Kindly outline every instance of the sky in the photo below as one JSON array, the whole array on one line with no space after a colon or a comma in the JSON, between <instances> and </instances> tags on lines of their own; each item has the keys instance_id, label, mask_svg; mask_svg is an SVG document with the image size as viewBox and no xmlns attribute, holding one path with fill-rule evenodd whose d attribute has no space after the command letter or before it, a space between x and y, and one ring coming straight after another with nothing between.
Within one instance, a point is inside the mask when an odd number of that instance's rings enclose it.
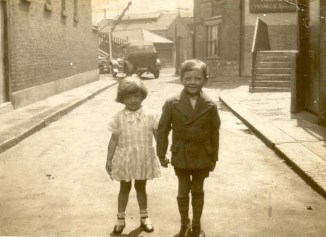
<instances>
[{"instance_id":1,"label":"sky","mask_svg":"<svg viewBox=\"0 0 326 237\"><path fill-rule=\"evenodd\" d=\"M193 10L193 0L132 0L132 4L126 13L143 13L168 10L166 11L177 11L177 8L183 8L179 11L183 15L192 16ZM92 0L93 18L93 24L95 24L104 18L104 9L106 9L106 18L113 18L122 12L127 5L129 0Z\"/></svg>"}]
</instances>

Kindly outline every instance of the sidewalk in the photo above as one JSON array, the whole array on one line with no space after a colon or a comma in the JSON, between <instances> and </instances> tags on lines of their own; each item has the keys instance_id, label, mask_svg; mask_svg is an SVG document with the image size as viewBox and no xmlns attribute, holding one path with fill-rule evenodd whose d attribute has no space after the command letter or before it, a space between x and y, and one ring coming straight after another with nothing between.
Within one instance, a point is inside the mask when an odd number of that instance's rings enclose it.
<instances>
[{"instance_id":1,"label":"sidewalk","mask_svg":"<svg viewBox=\"0 0 326 237\"><path fill-rule=\"evenodd\" d=\"M67 91L32 104L12 111L1 115L0 118L0 153L12 147L25 138L46 126L50 123L60 118L75 108L109 87L117 83L111 76L101 75L100 80L93 82L71 90Z\"/></svg>"},{"instance_id":2,"label":"sidewalk","mask_svg":"<svg viewBox=\"0 0 326 237\"><path fill-rule=\"evenodd\" d=\"M224 104L256 134L262 141L279 155L308 183L326 199L326 127L319 126L308 113L290 114L290 102L291 96L289 92L255 93L248 93L248 86L239 86L237 88L225 91L220 94L220 101Z\"/></svg>"}]
</instances>

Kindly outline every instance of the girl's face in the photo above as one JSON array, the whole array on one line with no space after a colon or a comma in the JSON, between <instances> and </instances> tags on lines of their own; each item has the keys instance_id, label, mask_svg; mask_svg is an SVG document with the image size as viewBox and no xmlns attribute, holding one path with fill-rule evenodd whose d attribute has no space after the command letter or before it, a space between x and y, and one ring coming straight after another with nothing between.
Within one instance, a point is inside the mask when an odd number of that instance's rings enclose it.
<instances>
[{"instance_id":1,"label":"girl's face","mask_svg":"<svg viewBox=\"0 0 326 237\"><path fill-rule=\"evenodd\" d=\"M203 75L203 74L202 70L198 69L193 69L195 70L184 72L183 76L181 79L181 83L182 83L184 87L186 92L191 96L197 96L200 92L203 86L206 84L207 80Z\"/></svg>"},{"instance_id":2,"label":"girl's face","mask_svg":"<svg viewBox=\"0 0 326 237\"><path fill-rule=\"evenodd\" d=\"M139 91L134 93L126 95L123 100L125 105L127 109L131 111L135 111L139 109L143 100L143 94Z\"/></svg>"}]
</instances>

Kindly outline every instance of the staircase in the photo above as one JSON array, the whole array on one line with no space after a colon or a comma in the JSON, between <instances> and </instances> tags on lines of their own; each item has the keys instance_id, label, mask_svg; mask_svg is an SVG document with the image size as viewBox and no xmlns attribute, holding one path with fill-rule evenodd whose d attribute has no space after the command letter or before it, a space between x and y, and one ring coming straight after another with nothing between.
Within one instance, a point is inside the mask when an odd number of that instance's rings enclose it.
<instances>
[{"instance_id":1,"label":"staircase","mask_svg":"<svg viewBox=\"0 0 326 237\"><path fill-rule=\"evenodd\" d=\"M296 51L258 51L255 58L252 78L250 82L250 92L287 92L291 91L291 80L295 78L296 74L296 63L295 59L296 55Z\"/></svg>"}]
</instances>

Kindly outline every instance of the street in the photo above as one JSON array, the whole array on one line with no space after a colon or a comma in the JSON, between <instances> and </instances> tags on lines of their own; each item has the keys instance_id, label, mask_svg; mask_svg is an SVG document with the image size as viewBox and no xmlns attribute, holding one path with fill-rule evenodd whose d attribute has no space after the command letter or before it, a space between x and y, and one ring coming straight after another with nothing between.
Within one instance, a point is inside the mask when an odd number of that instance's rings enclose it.
<instances>
[{"instance_id":1,"label":"street","mask_svg":"<svg viewBox=\"0 0 326 237\"><path fill-rule=\"evenodd\" d=\"M117 207L117 196L119 189L119 183L111 180L105 171L106 151L110 135L107 129L107 124L110 118L124 106L115 102L116 86L113 86L74 110L0 155L0 235L24 236L110 236L115 222ZM220 159L215 170L205 182L205 205L202 220L202 225L207 237L230 236L282 236L326 236L325 220L326 214L326 200L315 192L272 151L253 135L251 131L229 111L218 102L219 92L232 88L232 84L213 82L207 85L206 92L217 102L222 123L220 134ZM149 213L155 229L151 234L139 231L139 212L134 188L131 192L126 213L126 228L123 236L141 236L172 237L179 231L179 217L176 200L177 190L177 179L171 166L167 169L162 168L162 177L148 182L147 190L149 205ZM160 113L165 98L175 94L182 89L178 78L164 72L159 79L143 78L150 93L143 104Z\"/></svg>"}]
</instances>

